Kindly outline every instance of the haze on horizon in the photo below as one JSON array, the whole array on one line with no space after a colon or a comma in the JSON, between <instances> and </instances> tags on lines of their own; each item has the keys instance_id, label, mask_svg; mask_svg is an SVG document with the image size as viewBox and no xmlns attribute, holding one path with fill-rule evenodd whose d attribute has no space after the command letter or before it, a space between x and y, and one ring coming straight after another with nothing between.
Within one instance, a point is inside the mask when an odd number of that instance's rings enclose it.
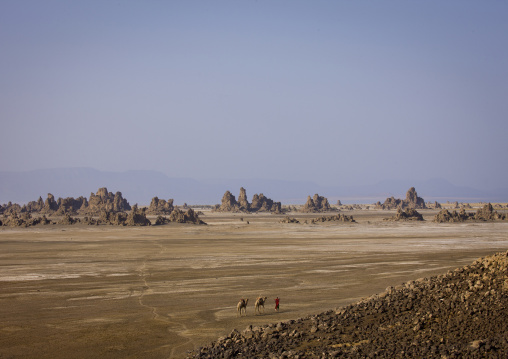
<instances>
[{"instance_id":1,"label":"haze on horizon","mask_svg":"<svg viewBox=\"0 0 508 359\"><path fill-rule=\"evenodd\" d=\"M258 178L312 181L324 185L373 184L385 179L419 179L442 178L458 185L487 189L506 187L508 143L508 100L508 3L500 1L311 1L61 1L9 0L0 2L0 152L0 172L63 167L90 167L108 171L157 170L171 177L210 178Z\"/></svg>"}]
</instances>

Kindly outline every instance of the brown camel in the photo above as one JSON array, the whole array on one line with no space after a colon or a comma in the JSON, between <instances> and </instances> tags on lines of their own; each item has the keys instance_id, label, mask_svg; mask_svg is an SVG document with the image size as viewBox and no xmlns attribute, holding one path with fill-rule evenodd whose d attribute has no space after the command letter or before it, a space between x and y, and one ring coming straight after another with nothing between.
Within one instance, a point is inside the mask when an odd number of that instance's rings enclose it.
<instances>
[{"instance_id":1,"label":"brown camel","mask_svg":"<svg viewBox=\"0 0 508 359\"><path fill-rule=\"evenodd\" d=\"M246 310L247 304L249 299L247 298L248 299L241 298L237 305L237 316L241 316L242 314L242 308L246 316Z\"/></svg>"},{"instance_id":2,"label":"brown camel","mask_svg":"<svg viewBox=\"0 0 508 359\"><path fill-rule=\"evenodd\" d=\"M266 295L265 297L258 297L255 303L255 314L257 310L257 312L260 313L260 307L262 307L263 308L263 312L264 314L264 306L265 302L267 299Z\"/></svg>"}]
</instances>

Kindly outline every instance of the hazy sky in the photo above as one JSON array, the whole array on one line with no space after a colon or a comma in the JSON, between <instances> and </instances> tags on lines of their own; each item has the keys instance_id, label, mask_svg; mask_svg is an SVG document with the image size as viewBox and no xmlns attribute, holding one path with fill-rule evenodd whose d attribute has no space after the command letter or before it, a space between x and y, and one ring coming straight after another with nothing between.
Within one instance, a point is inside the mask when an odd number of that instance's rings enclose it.
<instances>
[{"instance_id":1,"label":"hazy sky","mask_svg":"<svg viewBox=\"0 0 508 359\"><path fill-rule=\"evenodd\" d=\"M122 171L132 169L158 170L172 177L215 178L255 178L309 180L325 185L372 184L384 179L444 178L455 184L485 188L508 187L508 1L309 1L237 1L106 1L1 0L0 5L0 170L12 171L62 167L92 167L102 170Z\"/></svg>"}]
</instances>

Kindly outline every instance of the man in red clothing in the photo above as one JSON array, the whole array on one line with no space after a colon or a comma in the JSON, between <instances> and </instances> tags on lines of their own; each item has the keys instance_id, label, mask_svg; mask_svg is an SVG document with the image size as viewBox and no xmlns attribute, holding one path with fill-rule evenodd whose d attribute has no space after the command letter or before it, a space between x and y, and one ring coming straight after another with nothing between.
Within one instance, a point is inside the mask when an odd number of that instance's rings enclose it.
<instances>
[{"instance_id":1,"label":"man in red clothing","mask_svg":"<svg viewBox=\"0 0 508 359\"><path fill-rule=\"evenodd\" d=\"M279 301L280 301L278 297L276 297L275 302L275 311L279 311Z\"/></svg>"}]
</instances>

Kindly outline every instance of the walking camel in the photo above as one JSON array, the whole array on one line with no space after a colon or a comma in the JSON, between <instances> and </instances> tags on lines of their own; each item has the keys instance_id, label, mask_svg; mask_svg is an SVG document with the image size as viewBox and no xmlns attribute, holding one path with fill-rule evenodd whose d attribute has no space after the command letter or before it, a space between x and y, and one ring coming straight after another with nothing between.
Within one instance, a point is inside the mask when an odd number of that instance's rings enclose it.
<instances>
[{"instance_id":1,"label":"walking camel","mask_svg":"<svg viewBox=\"0 0 508 359\"><path fill-rule=\"evenodd\" d=\"M246 316L246 310L247 304L249 299L247 298L248 299L241 298L237 305L237 316L241 316L242 314L242 308Z\"/></svg>"},{"instance_id":2,"label":"walking camel","mask_svg":"<svg viewBox=\"0 0 508 359\"><path fill-rule=\"evenodd\" d=\"M260 297L262 296L258 297L255 303L255 314L257 310L258 313L262 313L260 311L260 307L263 307L263 314L264 312L264 306L265 302L267 299L267 297Z\"/></svg>"}]
</instances>

